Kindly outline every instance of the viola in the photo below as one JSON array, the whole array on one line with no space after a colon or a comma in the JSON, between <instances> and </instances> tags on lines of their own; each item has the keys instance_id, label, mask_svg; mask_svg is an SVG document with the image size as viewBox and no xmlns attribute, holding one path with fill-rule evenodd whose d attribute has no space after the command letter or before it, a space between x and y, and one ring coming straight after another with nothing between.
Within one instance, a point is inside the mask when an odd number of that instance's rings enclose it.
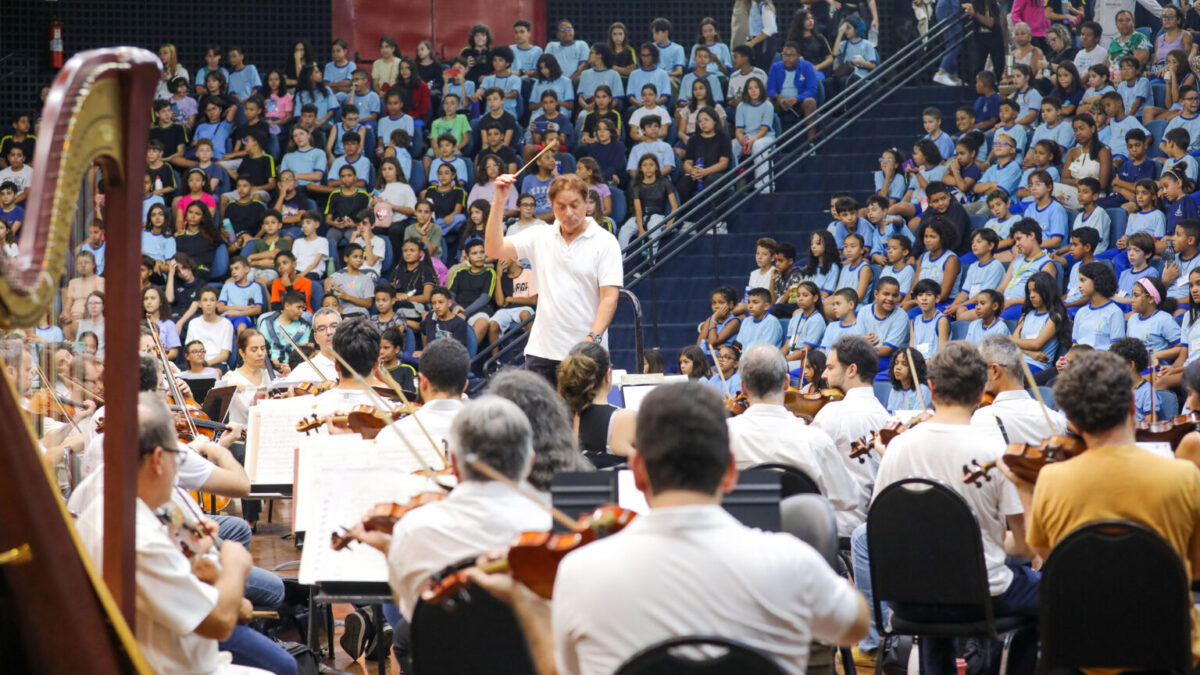
<instances>
[{"instance_id":1,"label":"viola","mask_svg":"<svg viewBox=\"0 0 1200 675\"><path fill-rule=\"evenodd\" d=\"M517 536L510 546L504 558L479 565L478 569L487 573L507 572L541 597L550 599L559 563L569 553L582 546L622 530L635 518L636 514L613 504L606 504L580 517L576 525L576 531L568 534L555 534L551 532L526 532ZM462 593L468 583L466 573L467 568L462 570L449 570L433 576L428 587L420 595L426 603L440 604L450 602Z\"/></svg>"},{"instance_id":2,"label":"viola","mask_svg":"<svg viewBox=\"0 0 1200 675\"><path fill-rule=\"evenodd\" d=\"M411 414L418 406L404 406L385 411L370 405L360 405L345 413L338 412L322 417L314 414L297 422L297 431L308 434L318 429L327 422L340 427L346 427L368 439L373 439L390 423Z\"/></svg>"},{"instance_id":3,"label":"viola","mask_svg":"<svg viewBox=\"0 0 1200 675\"><path fill-rule=\"evenodd\" d=\"M891 422L885 425L868 437L863 439L852 442L849 456L854 459L858 459L860 463L866 463L866 457L875 446L876 441L880 443L885 447L898 435L914 427L919 423L929 420L933 415L933 411L926 410L906 422Z\"/></svg>"},{"instance_id":4,"label":"viola","mask_svg":"<svg viewBox=\"0 0 1200 675\"><path fill-rule=\"evenodd\" d=\"M725 405L730 416L736 416L745 412L749 408L749 403L744 393L740 393L735 396L725 398Z\"/></svg>"},{"instance_id":5,"label":"viola","mask_svg":"<svg viewBox=\"0 0 1200 675\"><path fill-rule=\"evenodd\" d=\"M1155 422L1144 421L1137 423L1135 431L1135 440L1139 442L1157 442L1168 443L1174 451L1187 434L1193 431L1200 430L1200 413L1193 412L1187 415L1180 415L1170 420Z\"/></svg>"},{"instance_id":6,"label":"viola","mask_svg":"<svg viewBox=\"0 0 1200 675\"><path fill-rule=\"evenodd\" d=\"M845 394L840 390L832 388L822 389L817 392L805 393L789 388L784 395L784 406L796 416L811 421L822 408L829 403L842 400Z\"/></svg>"},{"instance_id":7,"label":"viola","mask_svg":"<svg viewBox=\"0 0 1200 675\"><path fill-rule=\"evenodd\" d=\"M397 503L381 503L374 505L362 519L363 526L366 531L370 531L391 533L397 521L412 510L428 504L443 500L448 495L444 493L430 492L423 492L416 495L406 503L402 505ZM341 550L357 539L348 534L333 532L331 536L331 545L334 550Z\"/></svg>"},{"instance_id":8,"label":"viola","mask_svg":"<svg viewBox=\"0 0 1200 675\"><path fill-rule=\"evenodd\" d=\"M1042 468L1050 463L1065 461L1085 451L1086 446L1081 436L1073 433L1053 436L1038 444L1009 444L1004 456L1006 465L1019 478L1030 483L1035 483ZM997 461L991 461L981 464L976 460L969 465L963 465L964 483L972 483L978 487L982 487L983 483L991 480L990 471L997 466Z\"/></svg>"}]
</instances>

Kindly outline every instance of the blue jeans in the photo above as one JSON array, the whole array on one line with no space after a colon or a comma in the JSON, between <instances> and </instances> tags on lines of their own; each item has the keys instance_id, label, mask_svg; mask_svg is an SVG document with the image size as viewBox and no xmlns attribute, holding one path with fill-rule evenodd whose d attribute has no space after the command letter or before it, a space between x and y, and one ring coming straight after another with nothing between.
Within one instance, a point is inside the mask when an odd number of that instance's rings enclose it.
<instances>
[{"instance_id":1,"label":"blue jeans","mask_svg":"<svg viewBox=\"0 0 1200 675\"><path fill-rule=\"evenodd\" d=\"M854 582L855 586L865 598L871 615L871 621L868 633L858 644L861 651L875 651L880 644L878 629L875 623L873 598L866 533L867 525L863 523L854 529L851 535L851 548L853 564ZM884 622L888 622L890 613L887 604L882 604L881 609Z\"/></svg>"},{"instance_id":2,"label":"blue jeans","mask_svg":"<svg viewBox=\"0 0 1200 675\"><path fill-rule=\"evenodd\" d=\"M238 624L230 638L219 643L219 650L231 652L233 664L263 669L279 675L297 675L298 669L295 658L271 639L248 626Z\"/></svg>"},{"instance_id":3,"label":"blue jeans","mask_svg":"<svg viewBox=\"0 0 1200 675\"><path fill-rule=\"evenodd\" d=\"M221 515L208 516L217 523L219 527L218 535L220 539L231 541L241 544L248 550L250 549L252 534L250 526L244 519L235 516Z\"/></svg>"},{"instance_id":4,"label":"blue jeans","mask_svg":"<svg viewBox=\"0 0 1200 675\"><path fill-rule=\"evenodd\" d=\"M992 597L993 614L996 618L1014 616L1037 616L1040 573L1028 567L1008 565L1013 573L1013 578L1008 588L1001 595ZM958 622L978 620L982 617L957 606L921 605L910 605L895 603L891 608L897 614L911 621L932 622ZM922 637L920 641L921 668L924 673L956 673L954 639ZM1036 660L1037 644L1036 629L1030 629L1015 635L1010 650L1008 671L1018 673L1033 672Z\"/></svg>"},{"instance_id":5,"label":"blue jeans","mask_svg":"<svg viewBox=\"0 0 1200 675\"><path fill-rule=\"evenodd\" d=\"M278 608L283 602L285 591L282 579L273 572L257 567L251 567L244 586L244 595L257 610L273 610Z\"/></svg>"},{"instance_id":6,"label":"blue jeans","mask_svg":"<svg viewBox=\"0 0 1200 675\"><path fill-rule=\"evenodd\" d=\"M944 38L947 43L947 48L938 68L953 77L958 77L958 57L961 46L955 43L961 38L961 28L956 24L947 30ZM961 12L960 3L956 0L938 0L935 9L935 17L938 22Z\"/></svg>"}]
</instances>

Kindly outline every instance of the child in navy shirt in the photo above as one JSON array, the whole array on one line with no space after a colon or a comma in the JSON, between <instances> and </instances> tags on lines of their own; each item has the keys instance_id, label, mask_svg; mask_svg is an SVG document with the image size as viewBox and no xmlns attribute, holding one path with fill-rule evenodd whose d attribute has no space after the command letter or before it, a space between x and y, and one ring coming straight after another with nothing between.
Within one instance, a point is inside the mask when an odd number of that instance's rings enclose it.
<instances>
[{"instance_id":1,"label":"child in navy shirt","mask_svg":"<svg viewBox=\"0 0 1200 675\"><path fill-rule=\"evenodd\" d=\"M1146 179L1152 180L1156 177L1158 166L1146 156L1147 135L1140 129L1131 129L1124 135L1129 158L1121 164L1112 182L1112 192L1097 203L1104 208L1110 208L1133 204L1135 187L1138 181Z\"/></svg>"},{"instance_id":2,"label":"child in navy shirt","mask_svg":"<svg viewBox=\"0 0 1200 675\"><path fill-rule=\"evenodd\" d=\"M999 109L1001 98L996 89L996 77L991 71L981 71L976 77L976 91L979 96L974 103L975 129L986 131L992 129L999 121Z\"/></svg>"}]
</instances>

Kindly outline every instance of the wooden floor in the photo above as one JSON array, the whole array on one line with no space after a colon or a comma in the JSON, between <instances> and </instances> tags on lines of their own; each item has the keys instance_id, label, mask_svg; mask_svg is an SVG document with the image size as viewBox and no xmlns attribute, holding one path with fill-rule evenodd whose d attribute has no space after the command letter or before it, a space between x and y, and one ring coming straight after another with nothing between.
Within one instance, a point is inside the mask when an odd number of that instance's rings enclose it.
<instances>
[{"instance_id":1,"label":"wooden floor","mask_svg":"<svg viewBox=\"0 0 1200 675\"><path fill-rule=\"evenodd\" d=\"M291 537L282 538L290 533L290 522L291 500L276 500L271 522L267 522L267 509L265 504L251 546L251 552L256 566L269 570L282 563L299 560L301 551L295 547ZM352 673L364 675L378 673L377 664L362 657L356 662L351 660L337 642L343 631L341 622L352 607L348 604L338 604L333 607L336 626L334 636L334 654L323 662L330 666ZM401 672L389 648L387 672L393 674ZM291 579L298 576L298 567L276 573ZM304 642L304 636L292 635L279 636L283 639ZM319 636L322 645L327 645L327 640L323 633Z\"/></svg>"}]
</instances>

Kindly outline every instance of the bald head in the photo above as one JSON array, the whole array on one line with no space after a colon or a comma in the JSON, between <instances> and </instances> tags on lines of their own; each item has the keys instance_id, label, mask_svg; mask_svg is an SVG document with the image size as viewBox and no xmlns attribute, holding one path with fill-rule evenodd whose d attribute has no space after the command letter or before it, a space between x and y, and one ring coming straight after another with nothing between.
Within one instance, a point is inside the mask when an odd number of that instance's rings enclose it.
<instances>
[{"instance_id":1,"label":"bald head","mask_svg":"<svg viewBox=\"0 0 1200 675\"><path fill-rule=\"evenodd\" d=\"M769 344L757 344L748 349L739 362L739 372L743 390L749 399L768 399L781 396L782 392L788 381L788 368L787 363L780 351Z\"/></svg>"}]
</instances>

